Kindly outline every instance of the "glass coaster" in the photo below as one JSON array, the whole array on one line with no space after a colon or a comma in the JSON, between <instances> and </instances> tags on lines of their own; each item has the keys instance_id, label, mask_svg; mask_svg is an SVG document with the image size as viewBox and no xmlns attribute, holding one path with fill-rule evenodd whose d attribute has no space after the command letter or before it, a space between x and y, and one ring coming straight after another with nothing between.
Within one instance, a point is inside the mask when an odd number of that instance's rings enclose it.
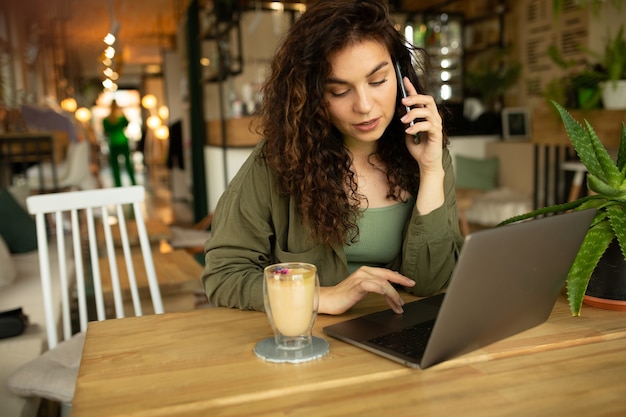
<instances>
[{"instance_id":1,"label":"glass coaster","mask_svg":"<svg viewBox=\"0 0 626 417\"><path fill-rule=\"evenodd\" d=\"M257 343L254 349L255 354L260 358L266 361L276 363L301 363L317 359L326 355L329 351L329 345L326 340L313 336L311 344L305 348L292 350L278 349L274 337L267 338Z\"/></svg>"}]
</instances>

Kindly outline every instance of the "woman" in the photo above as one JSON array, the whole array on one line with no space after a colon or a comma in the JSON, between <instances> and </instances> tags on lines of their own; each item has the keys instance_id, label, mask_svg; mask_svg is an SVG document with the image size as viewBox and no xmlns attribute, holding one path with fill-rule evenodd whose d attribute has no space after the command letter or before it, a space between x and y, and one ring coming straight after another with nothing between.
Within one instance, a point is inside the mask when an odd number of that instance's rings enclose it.
<instances>
[{"instance_id":1,"label":"woman","mask_svg":"<svg viewBox=\"0 0 626 417\"><path fill-rule=\"evenodd\" d=\"M214 305L263 310L262 282L264 266L279 262L300 261L316 264L320 279L319 313L342 314L370 293L381 293L394 311L401 313L403 301L396 288L401 287L419 296L435 294L445 287L453 270L462 240L458 225L451 158L445 146L441 118L433 98L424 94L424 87L411 66L413 50L409 50L404 39L394 28L381 1L321 0L314 3L295 23L273 59L270 74L263 87L263 102L260 112L263 140L232 181L217 205L212 226L212 238L206 243L206 266L201 279L209 299ZM408 98L401 100L394 68L395 60L402 67ZM406 115L406 106L413 108Z\"/></svg>"},{"instance_id":2,"label":"woman","mask_svg":"<svg viewBox=\"0 0 626 417\"><path fill-rule=\"evenodd\" d=\"M114 181L115 187L120 187L122 184L119 161L121 155L124 159L126 170L130 178L132 185L136 184L132 162L130 155L129 143L124 131L128 125L128 121L115 100L112 100L109 116L103 120L103 126L104 132L108 139L109 143L109 161Z\"/></svg>"}]
</instances>

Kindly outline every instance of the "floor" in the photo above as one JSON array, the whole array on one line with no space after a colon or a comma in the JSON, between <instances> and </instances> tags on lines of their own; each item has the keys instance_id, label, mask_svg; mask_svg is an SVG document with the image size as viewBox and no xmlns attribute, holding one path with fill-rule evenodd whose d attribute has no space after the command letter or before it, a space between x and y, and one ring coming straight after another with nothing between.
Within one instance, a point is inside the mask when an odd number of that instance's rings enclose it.
<instances>
[{"instance_id":1,"label":"floor","mask_svg":"<svg viewBox=\"0 0 626 417\"><path fill-rule=\"evenodd\" d=\"M146 201L146 214L147 218L158 218L168 225L172 225L184 227L192 226L194 222L194 217L192 201L189 199L174 199L173 196L171 178L170 172L164 164L151 164L148 168L144 165L140 154L136 153L134 160L135 177L137 184L145 186L147 194ZM98 174L99 182L102 187L113 187L113 178L109 167L104 162ZM131 185L130 177L122 170L122 185Z\"/></svg>"},{"instance_id":2,"label":"floor","mask_svg":"<svg viewBox=\"0 0 626 417\"><path fill-rule=\"evenodd\" d=\"M137 184L144 186L146 190L145 213L146 219L158 219L167 225L192 229L196 223L190 191L178 190L174 193L173 186L184 187L185 184L174 184L172 180L173 176L170 170L163 163L159 164L152 162L147 166L143 164L143 160L140 153L134 152L134 163L135 177ZM99 182L102 187L113 187L113 179L110 169L105 162L100 165ZM202 248L196 248L193 250L189 249L199 263L203 264ZM130 177L122 169L122 185L131 185ZM161 251L167 251L172 248L162 244ZM197 307L203 307L204 300L197 300ZM180 198L184 195L189 195L185 198ZM174 199L174 195L179 196Z\"/></svg>"}]
</instances>

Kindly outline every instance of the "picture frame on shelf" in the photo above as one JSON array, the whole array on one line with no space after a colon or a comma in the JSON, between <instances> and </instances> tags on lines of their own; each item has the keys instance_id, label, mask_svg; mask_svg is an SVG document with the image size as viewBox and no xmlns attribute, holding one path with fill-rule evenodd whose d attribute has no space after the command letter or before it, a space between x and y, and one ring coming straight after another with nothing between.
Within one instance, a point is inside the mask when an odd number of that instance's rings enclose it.
<instances>
[{"instance_id":1,"label":"picture frame on shelf","mask_svg":"<svg viewBox=\"0 0 626 417\"><path fill-rule=\"evenodd\" d=\"M530 128L531 117L529 109L524 107L509 107L503 109L501 113L502 127L502 136L504 141L522 140L526 140L530 138L531 131Z\"/></svg>"}]
</instances>

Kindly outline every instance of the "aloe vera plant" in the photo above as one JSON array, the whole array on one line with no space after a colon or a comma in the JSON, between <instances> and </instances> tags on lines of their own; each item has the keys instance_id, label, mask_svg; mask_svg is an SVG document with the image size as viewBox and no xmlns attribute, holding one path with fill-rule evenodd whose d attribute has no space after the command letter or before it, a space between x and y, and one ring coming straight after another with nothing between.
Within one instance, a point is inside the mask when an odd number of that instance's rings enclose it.
<instances>
[{"instance_id":1,"label":"aloe vera plant","mask_svg":"<svg viewBox=\"0 0 626 417\"><path fill-rule=\"evenodd\" d=\"M606 149L602 144L592 126L584 119L584 125L575 120L567 110L553 100L553 104L559 112L570 140L580 160L588 170L587 181L588 188L595 193L567 203L545 207L503 221L500 225L507 224L544 215L572 210L597 209L596 215L573 263L567 277L567 294L570 310L573 316L579 316L587 287L592 274L612 240L617 239L623 256L626 260L626 127L622 121L621 135L617 161L613 161Z\"/></svg>"}]
</instances>

